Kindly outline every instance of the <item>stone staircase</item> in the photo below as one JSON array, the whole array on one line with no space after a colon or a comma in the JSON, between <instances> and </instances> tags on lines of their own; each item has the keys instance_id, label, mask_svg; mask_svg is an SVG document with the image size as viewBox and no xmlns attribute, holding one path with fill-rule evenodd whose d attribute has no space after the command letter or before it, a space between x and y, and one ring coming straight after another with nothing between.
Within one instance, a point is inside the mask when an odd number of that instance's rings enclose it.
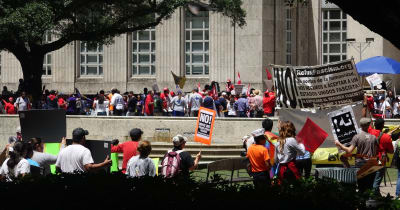
<instances>
[{"instance_id":1,"label":"stone staircase","mask_svg":"<svg viewBox=\"0 0 400 210\"><path fill-rule=\"evenodd\" d=\"M184 150L189 152L194 159L196 155L201 149L202 153L202 158L200 161L201 165L207 164L214 161L224 159L240 157L240 153L244 150L241 144L215 144L210 146L194 142L187 142ZM162 159L167 151L173 148L172 143L158 142L152 142L152 151L149 158L158 158ZM122 161L122 153L119 156L120 161L119 162L121 165Z\"/></svg>"}]
</instances>

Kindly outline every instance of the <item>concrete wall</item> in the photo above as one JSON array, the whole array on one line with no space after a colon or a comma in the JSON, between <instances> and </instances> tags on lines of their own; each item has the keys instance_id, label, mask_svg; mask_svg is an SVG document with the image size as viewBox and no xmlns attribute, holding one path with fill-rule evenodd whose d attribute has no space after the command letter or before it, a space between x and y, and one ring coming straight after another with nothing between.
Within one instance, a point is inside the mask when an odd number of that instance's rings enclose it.
<instances>
[{"instance_id":1,"label":"concrete wall","mask_svg":"<svg viewBox=\"0 0 400 210\"><path fill-rule=\"evenodd\" d=\"M137 127L144 131L144 139L152 141L171 141L172 137L177 134L182 134L188 137L189 141L193 141L193 137L195 130L196 122L196 118L179 118L147 117L96 117L74 116L67 116L67 138L71 138L72 130L78 127L81 127L88 130L90 134L87 139L101 140L106 139L117 139L124 141L128 139L130 129ZM243 136L248 135L255 129L261 128L262 119L217 118L214 126L212 142L216 144L227 144L229 143L240 144ZM0 149L6 144L9 137L15 135L16 128L20 125L18 115L0 115ZM277 118L272 118L275 122L274 132L276 131ZM170 130L169 135L161 130ZM171 138L164 138L170 135Z\"/></svg>"}]
</instances>

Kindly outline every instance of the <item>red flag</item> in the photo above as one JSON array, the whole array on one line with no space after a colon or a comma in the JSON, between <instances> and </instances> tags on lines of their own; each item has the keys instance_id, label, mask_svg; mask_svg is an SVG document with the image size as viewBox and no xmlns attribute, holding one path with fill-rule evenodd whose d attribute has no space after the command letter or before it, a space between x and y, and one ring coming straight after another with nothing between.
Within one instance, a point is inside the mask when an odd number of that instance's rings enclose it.
<instances>
[{"instance_id":1,"label":"red flag","mask_svg":"<svg viewBox=\"0 0 400 210\"><path fill-rule=\"evenodd\" d=\"M266 68L267 78L268 80L272 80L272 76L268 69L269 68Z\"/></svg>"},{"instance_id":2,"label":"red flag","mask_svg":"<svg viewBox=\"0 0 400 210\"><path fill-rule=\"evenodd\" d=\"M197 86L198 87L198 91L200 94L201 90L200 81Z\"/></svg>"},{"instance_id":3,"label":"red flag","mask_svg":"<svg viewBox=\"0 0 400 210\"><path fill-rule=\"evenodd\" d=\"M241 84L240 73L238 71L238 80L237 84L241 85L239 84Z\"/></svg>"},{"instance_id":4,"label":"red flag","mask_svg":"<svg viewBox=\"0 0 400 210\"><path fill-rule=\"evenodd\" d=\"M321 128L316 124L308 118L307 118L306 122L300 132L298 133L297 138L301 139L307 151L311 153L313 153L324 141L328 136L328 133L327 133Z\"/></svg>"},{"instance_id":5,"label":"red flag","mask_svg":"<svg viewBox=\"0 0 400 210\"><path fill-rule=\"evenodd\" d=\"M218 97L218 94L216 89L216 85L213 85L212 90L212 95L213 95L212 97L215 101Z\"/></svg>"},{"instance_id":6,"label":"red flag","mask_svg":"<svg viewBox=\"0 0 400 210\"><path fill-rule=\"evenodd\" d=\"M246 93L246 94L249 98L250 94L250 84L249 82L248 87Z\"/></svg>"}]
</instances>

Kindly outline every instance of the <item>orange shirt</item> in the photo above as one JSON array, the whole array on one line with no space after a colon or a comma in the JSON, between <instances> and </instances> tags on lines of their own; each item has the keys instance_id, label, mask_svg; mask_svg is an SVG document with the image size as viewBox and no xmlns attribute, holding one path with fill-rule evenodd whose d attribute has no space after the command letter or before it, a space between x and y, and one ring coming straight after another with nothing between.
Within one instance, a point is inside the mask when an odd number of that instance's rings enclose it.
<instances>
[{"instance_id":1,"label":"orange shirt","mask_svg":"<svg viewBox=\"0 0 400 210\"><path fill-rule=\"evenodd\" d=\"M109 105L109 111L113 111L114 110L114 106L110 104ZM108 96L108 98L111 104L111 100L113 95L110 93Z\"/></svg>"},{"instance_id":2,"label":"orange shirt","mask_svg":"<svg viewBox=\"0 0 400 210\"><path fill-rule=\"evenodd\" d=\"M268 169L266 165L266 161L270 160L269 153L268 155L268 150L262 145L253 144L248 150L247 153L247 157L249 158L251 165L252 168L252 172L262 172L270 170Z\"/></svg>"}]
</instances>

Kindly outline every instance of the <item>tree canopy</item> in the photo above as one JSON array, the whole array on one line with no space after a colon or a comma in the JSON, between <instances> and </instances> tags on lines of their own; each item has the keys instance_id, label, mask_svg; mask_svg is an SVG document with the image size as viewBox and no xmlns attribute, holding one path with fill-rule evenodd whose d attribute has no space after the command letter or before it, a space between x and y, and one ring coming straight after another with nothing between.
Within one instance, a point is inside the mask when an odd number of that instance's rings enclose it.
<instances>
[{"instance_id":1,"label":"tree canopy","mask_svg":"<svg viewBox=\"0 0 400 210\"><path fill-rule=\"evenodd\" d=\"M395 46L400 50L400 39L398 35L400 32L400 1L387 1L359 0L344 1L342 0L328 0L341 8L341 10L350 15L354 19L360 23L364 25L372 31L380 35L384 38L388 40Z\"/></svg>"},{"instance_id":2,"label":"tree canopy","mask_svg":"<svg viewBox=\"0 0 400 210\"><path fill-rule=\"evenodd\" d=\"M178 8L186 7L193 11L204 9L220 13L230 18L233 24L241 26L245 25L245 11L241 8L242 0L209 0L206 5L202 0L28 0L0 0L0 50L6 50L14 54L21 64L24 77L28 91L37 99L41 92L41 80L44 54L61 48L67 44L78 40L92 43L109 44L115 36L125 33L154 27L170 17ZM44 38L47 32L54 34L52 42L47 43Z\"/></svg>"}]
</instances>

